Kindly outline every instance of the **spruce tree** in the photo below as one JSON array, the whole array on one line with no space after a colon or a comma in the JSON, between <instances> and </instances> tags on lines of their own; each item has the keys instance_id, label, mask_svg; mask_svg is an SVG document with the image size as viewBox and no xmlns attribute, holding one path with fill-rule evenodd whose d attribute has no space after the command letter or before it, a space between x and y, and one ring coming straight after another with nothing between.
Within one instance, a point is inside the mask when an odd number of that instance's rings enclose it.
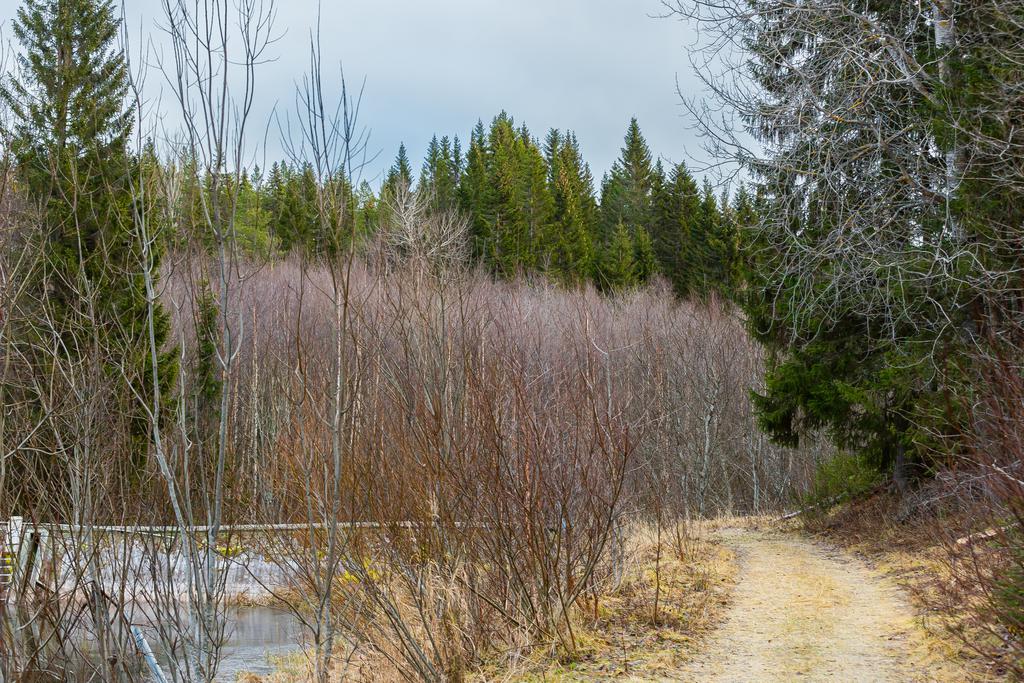
<instances>
[{"instance_id":1,"label":"spruce tree","mask_svg":"<svg viewBox=\"0 0 1024 683\"><path fill-rule=\"evenodd\" d=\"M355 190L346 174L340 170L319 181L310 167L309 178L303 185L307 194L307 210L310 216L311 225L310 236L306 242L306 247L312 254L334 258L354 246L354 242L358 237L355 231L358 209Z\"/></svg>"},{"instance_id":2,"label":"spruce tree","mask_svg":"<svg viewBox=\"0 0 1024 683\"><path fill-rule=\"evenodd\" d=\"M736 301L742 301L743 295L742 289L745 285L745 274L748 268L748 255L745 245L754 239L758 223L758 202L751 194L746 184L741 184L739 189L733 201L732 212L735 225L736 252L732 275L734 285L733 290L733 296Z\"/></svg>"},{"instance_id":3,"label":"spruce tree","mask_svg":"<svg viewBox=\"0 0 1024 683\"><path fill-rule=\"evenodd\" d=\"M36 285L48 301L66 352L73 354L97 337L105 348L102 357L114 384L126 381L133 385L118 394L112 407L128 417L135 458L145 454L152 426L139 398L152 395L152 364L146 349L149 309L140 267L142 255L133 231L132 184L142 165L127 148L136 112L125 104L128 92L128 68L116 42L120 24L113 0L26 0L13 21L13 33L24 49L18 59L20 70L4 80L0 95L13 112L14 128L9 131L19 176L31 200L42 208L44 262ZM158 359L157 375L165 391L174 377L174 354L168 351ZM156 345L162 349L167 339L169 326L167 314L155 304ZM93 296L92 315L82 315L81 296Z\"/></svg>"},{"instance_id":4,"label":"spruce tree","mask_svg":"<svg viewBox=\"0 0 1024 683\"><path fill-rule=\"evenodd\" d=\"M562 133L557 129L551 128L546 136L543 150L548 169L548 183L553 193L559 175L560 155L562 148Z\"/></svg>"},{"instance_id":5,"label":"spruce tree","mask_svg":"<svg viewBox=\"0 0 1024 683\"><path fill-rule=\"evenodd\" d=\"M548 183L548 167L543 153L524 125L519 129L520 145L519 173L521 199L528 238L528 250L524 258L524 266L531 268L548 267L547 256L553 249L557 241L552 230L553 203Z\"/></svg>"},{"instance_id":6,"label":"spruce tree","mask_svg":"<svg viewBox=\"0 0 1024 683\"><path fill-rule=\"evenodd\" d=\"M742 234L754 228L756 217L751 199L745 185L741 184L732 200L724 191L719 202L720 228L714 243L718 249L720 260L718 291L722 296L735 300L742 283Z\"/></svg>"},{"instance_id":7,"label":"spruce tree","mask_svg":"<svg viewBox=\"0 0 1024 683\"><path fill-rule=\"evenodd\" d=\"M925 12L891 0L866 3L837 12L835 5L768 1L748 4L746 13L720 17L730 40L747 45L750 80L737 90L734 79L716 90L727 108L741 99L761 149L756 159L744 158L756 186L758 231L744 234L747 280L742 298L752 332L767 346L771 364L759 408L762 421L777 440L789 443L826 431L837 446L871 459L900 486L906 460L916 457L925 465L934 438L957 430L957 404L970 405L975 388L961 384L984 339L1019 339L1019 287L993 284L1019 281L1021 249L1020 242L1024 186L1020 181L1020 147L1011 143L1020 127L1022 71L1005 50L1020 52L1019 8L1007 9L1007 3L930 3ZM873 49L880 36L890 41L888 49ZM850 68L862 55L871 68Z\"/></svg>"},{"instance_id":8,"label":"spruce tree","mask_svg":"<svg viewBox=\"0 0 1024 683\"><path fill-rule=\"evenodd\" d=\"M557 130L548 134L545 152L548 158L550 191L553 205L552 222L552 252L549 256L553 274L565 284L579 284L593 277L595 273L595 252L597 245L596 222L596 202L594 196L592 174L582 158L578 142L574 134L570 132L562 136Z\"/></svg>"},{"instance_id":9,"label":"spruce tree","mask_svg":"<svg viewBox=\"0 0 1024 683\"><path fill-rule=\"evenodd\" d=\"M270 218L271 228L281 250L286 253L296 249L304 250L310 253L317 251L318 238L317 231L316 205L318 189L316 176L309 163L296 170L283 162L280 166L280 181L273 204L273 211Z\"/></svg>"},{"instance_id":10,"label":"spruce tree","mask_svg":"<svg viewBox=\"0 0 1024 683\"><path fill-rule=\"evenodd\" d=\"M391 223L395 203L398 198L403 198L411 191L412 183L412 173L407 151L405 145L401 142L395 161L388 171L380 191L379 204L375 220L380 225L385 226Z\"/></svg>"},{"instance_id":11,"label":"spruce tree","mask_svg":"<svg viewBox=\"0 0 1024 683\"><path fill-rule=\"evenodd\" d=\"M493 194L493 201L488 208L487 219L494 246L494 253L492 267L496 273L506 276L513 276L522 269L532 267L531 257L533 249L529 227L521 199L521 159L523 155L522 142L509 115L503 111L492 123L489 135L490 152L489 156L488 181Z\"/></svg>"},{"instance_id":12,"label":"spruce tree","mask_svg":"<svg viewBox=\"0 0 1024 683\"><path fill-rule=\"evenodd\" d=\"M634 249L635 277L638 284L646 284L657 274L657 262L652 239L647 230L643 228L637 228L634 238Z\"/></svg>"},{"instance_id":13,"label":"spruce tree","mask_svg":"<svg viewBox=\"0 0 1024 683\"><path fill-rule=\"evenodd\" d=\"M412 172L405 144L401 143L394 163L387 173L382 194L392 199L402 193L410 191L412 184Z\"/></svg>"},{"instance_id":14,"label":"spruce tree","mask_svg":"<svg viewBox=\"0 0 1024 683\"><path fill-rule=\"evenodd\" d=\"M462 144L457 134L453 138L451 145L454 173L454 184L453 193L455 204L458 202L458 189L464 170L464 161L462 148Z\"/></svg>"},{"instance_id":15,"label":"spruce tree","mask_svg":"<svg viewBox=\"0 0 1024 683\"><path fill-rule=\"evenodd\" d=\"M364 239L375 233L380 224L381 208L379 200L368 181L363 180L355 194L356 234L357 238Z\"/></svg>"},{"instance_id":16,"label":"spruce tree","mask_svg":"<svg viewBox=\"0 0 1024 683\"><path fill-rule=\"evenodd\" d=\"M705 179L702 188L699 216L691 237L694 275L694 287L702 296L714 289L720 284L724 246L720 237L722 229L722 218L719 212L717 199L709 181Z\"/></svg>"},{"instance_id":17,"label":"spruce tree","mask_svg":"<svg viewBox=\"0 0 1024 683\"><path fill-rule=\"evenodd\" d=\"M493 121L488 134L484 134L480 125L474 134L461 190L462 206L471 216L476 252L493 273L507 277L542 266L550 240L552 202L547 182L548 170L543 154L525 126L516 130L511 116L502 111Z\"/></svg>"},{"instance_id":18,"label":"spruce tree","mask_svg":"<svg viewBox=\"0 0 1024 683\"><path fill-rule=\"evenodd\" d=\"M210 288L209 281L202 277L197 283L198 292L195 301L196 339L195 353L191 365L191 394L192 408L188 413L192 416L194 437L200 443L212 441L215 437L216 425L220 411L219 397L223 384L223 380L219 372L217 357L218 346L221 341L219 320L220 312L217 300Z\"/></svg>"},{"instance_id":19,"label":"spruce tree","mask_svg":"<svg viewBox=\"0 0 1024 683\"><path fill-rule=\"evenodd\" d=\"M280 233L280 225L285 203L285 182L282 165L277 162L273 162L269 173L262 189L263 203L267 213L268 228L271 238L272 245L281 248L279 237ZM186 174L186 178L190 177Z\"/></svg>"},{"instance_id":20,"label":"spruce tree","mask_svg":"<svg viewBox=\"0 0 1024 683\"><path fill-rule=\"evenodd\" d=\"M494 255L494 244L488 212L492 199L492 189L489 183L489 143L483 122L478 121L470 137L470 146L466 156L465 172L461 175L458 191L459 205L469 218L470 226L472 254L477 261L489 264Z\"/></svg>"},{"instance_id":21,"label":"spruce tree","mask_svg":"<svg viewBox=\"0 0 1024 683\"><path fill-rule=\"evenodd\" d=\"M255 168L252 173L245 172L241 175L237 198L237 211L235 219L235 239L238 247L246 254L262 259L268 257L273 250L273 240L270 231L270 215L266 206L259 169Z\"/></svg>"},{"instance_id":22,"label":"spruce tree","mask_svg":"<svg viewBox=\"0 0 1024 683\"><path fill-rule=\"evenodd\" d=\"M701 198L699 188L683 163L673 167L666 180L657 184L654 193L654 217L651 224L654 249L660 270L672 285L677 297L688 297L693 293L700 266L701 255L694 252L694 236L701 213Z\"/></svg>"},{"instance_id":23,"label":"spruce tree","mask_svg":"<svg viewBox=\"0 0 1024 683\"><path fill-rule=\"evenodd\" d=\"M433 209L440 211L450 209L456 205L460 162L449 138L445 136L439 140L435 134L430 143L420 176L417 192L428 199Z\"/></svg>"},{"instance_id":24,"label":"spruce tree","mask_svg":"<svg viewBox=\"0 0 1024 683\"><path fill-rule=\"evenodd\" d=\"M614 164L602 188L601 209L603 231L608 235L616 229L619 223L623 223L632 236L638 228L648 228L652 215L652 194L654 187L654 171L651 152L642 134L636 118L632 118L628 127L620 157Z\"/></svg>"},{"instance_id":25,"label":"spruce tree","mask_svg":"<svg viewBox=\"0 0 1024 683\"><path fill-rule=\"evenodd\" d=\"M430 191L432 186L436 181L435 176L444 174L445 170L443 167L445 161L442 157L439 141L437 135L434 135L428 144L426 155L422 165L418 183L417 191L424 194Z\"/></svg>"},{"instance_id":26,"label":"spruce tree","mask_svg":"<svg viewBox=\"0 0 1024 683\"><path fill-rule=\"evenodd\" d=\"M597 280L598 286L601 290L611 294L636 285L636 255L634 243L625 224L620 222L613 231L603 252Z\"/></svg>"}]
</instances>

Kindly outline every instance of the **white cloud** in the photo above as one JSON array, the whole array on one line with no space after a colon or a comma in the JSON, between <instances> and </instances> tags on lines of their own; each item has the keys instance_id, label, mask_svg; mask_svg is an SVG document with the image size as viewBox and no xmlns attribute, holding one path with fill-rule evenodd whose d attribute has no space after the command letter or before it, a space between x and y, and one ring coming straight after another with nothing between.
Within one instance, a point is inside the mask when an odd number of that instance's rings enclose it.
<instances>
[{"instance_id":1,"label":"white cloud","mask_svg":"<svg viewBox=\"0 0 1024 683\"><path fill-rule=\"evenodd\" d=\"M370 146L381 158L366 171L371 180L381 175L404 140L417 167L431 135L457 134L465 140L478 117L486 122L503 108L542 138L549 127L574 128L597 179L616 159L629 118L636 115L654 153L677 162L704 155L685 118L675 91L677 76L685 89L698 89L684 50L693 37L688 26L677 21L650 17L660 9L659 0L396 0L384 1L323 0L321 30L325 73L332 77L342 63L350 84L367 81L360 122L372 130ZM261 67L256 111L260 140L271 110L291 107L293 85L308 66L309 32L316 22L316 0L279 0L277 29L285 35L272 49L277 60ZM129 20L137 26L159 13L159 0L127 0ZM265 153L268 161L280 156L280 146L271 140Z\"/></svg>"}]
</instances>

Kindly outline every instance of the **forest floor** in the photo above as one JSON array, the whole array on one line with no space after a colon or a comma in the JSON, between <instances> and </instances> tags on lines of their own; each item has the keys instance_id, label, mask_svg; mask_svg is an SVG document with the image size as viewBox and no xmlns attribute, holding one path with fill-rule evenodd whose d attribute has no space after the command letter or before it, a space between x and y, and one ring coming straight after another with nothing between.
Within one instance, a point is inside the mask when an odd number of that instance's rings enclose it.
<instances>
[{"instance_id":1,"label":"forest floor","mask_svg":"<svg viewBox=\"0 0 1024 683\"><path fill-rule=\"evenodd\" d=\"M712 534L736 554L739 570L729 609L720 627L714 632L696 657L670 680L732 682L761 681L965 681L965 672L936 653L936 646L918 626L914 610L900 587L846 551L832 549L794 533L741 528L722 528Z\"/></svg>"}]
</instances>

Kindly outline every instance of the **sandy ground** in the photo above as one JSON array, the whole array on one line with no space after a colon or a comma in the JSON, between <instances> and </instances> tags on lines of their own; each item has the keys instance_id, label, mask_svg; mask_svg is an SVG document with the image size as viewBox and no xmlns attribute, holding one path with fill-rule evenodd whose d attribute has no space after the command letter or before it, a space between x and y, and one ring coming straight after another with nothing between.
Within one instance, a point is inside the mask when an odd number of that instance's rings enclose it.
<instances>
[{"instance_id":1,"label":"sandy ground","mask_svg":"<svg viewBox=\"0 0 1024 683\"><path fill-rule=\"evenodd\" d=\"M731 606L722 627L712 636L706 649L672 680L740 683L779 681L911 682L964 680L949 665L928 661L924 639L914 622L913 611L898 588L853 557L794 536L728 528L718 532L719 537L736 552L740 568Z\"/></svg>"}]
</instances>

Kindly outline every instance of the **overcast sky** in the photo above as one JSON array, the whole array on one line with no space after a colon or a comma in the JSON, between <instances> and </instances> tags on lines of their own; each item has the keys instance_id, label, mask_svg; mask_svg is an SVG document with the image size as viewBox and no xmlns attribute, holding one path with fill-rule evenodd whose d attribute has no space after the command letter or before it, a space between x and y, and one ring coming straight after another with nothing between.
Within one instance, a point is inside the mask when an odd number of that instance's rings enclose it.
<instances>
[{"instance_id":1,"label":"overcast sky","mask_svg":"<svg viewBox=\"0 0 1024 683\"><path fill-rule=\"evenodd\" d=\"M655 155L676 162L703 154L676 95L676 77L685 91L699 92L685 54L693 36L690 28L676 20L653 18L660 10L659 0L324 0L322 27L325 72L332 77L342 63L349 83L367 81L360 122L370 129L370 148L381 156L365 173L375 186L404 140L417 172L431 135L458 135L464 140L479 117L486 123L503 108L541 139L550 127L575 130L597 181L618 155L628 120L635 115ZM274 108L291 108L294 84L307 68L309 32L316 20L317 0L278 0L277 29L283 36L272 49L276 60L260 67L256 114L261 131ZM159 10L159 0L126 0L130 25L151 22ZM268 161L281 155L280 146L271 140L266 151ZM0 5L14 5L16 0L0 0Z\"/></svg>"}]
</instances>

